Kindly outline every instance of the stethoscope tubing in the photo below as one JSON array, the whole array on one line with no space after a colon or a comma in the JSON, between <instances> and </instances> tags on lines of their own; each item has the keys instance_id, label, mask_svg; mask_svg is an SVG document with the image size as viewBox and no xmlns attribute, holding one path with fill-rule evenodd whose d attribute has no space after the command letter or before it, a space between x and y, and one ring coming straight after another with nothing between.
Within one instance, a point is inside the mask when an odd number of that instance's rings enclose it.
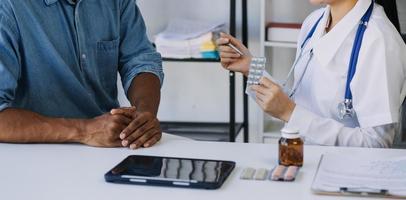
<instances>
[{"instance_id":1,"label":"stethoscope tubing","mask_svg":"<svg viewBox=\"0 0 406 200\"><path fill-rule=\"evenodd\" d=\"M370 6L367 11L362 18L355 37L354 44L351 54L351 58L350 58L346 84L345 96L344 101L352 103L352 94L350 84L354 76L356 71L356 67L363 39L363 36L366 30L368 23L373 11L374 2L373 0ZM301 49L299 55L295 60L293 65L286 78L282 86L286 87L288 81L292 75L297 66L298 62L302 59L304 50L308 42L312 37L319 23L323 17L325 13L317 20L315 24L310 31L301 45ZM302 74L296 83L293 87L289 95L290 99L295 94L299 86L303 79L304 75L306 72L311 59L313 54L313 49L311 49L309 59ZM352 110L352 105L350 105L350 106Z\"/></svg>"}]
</instances>

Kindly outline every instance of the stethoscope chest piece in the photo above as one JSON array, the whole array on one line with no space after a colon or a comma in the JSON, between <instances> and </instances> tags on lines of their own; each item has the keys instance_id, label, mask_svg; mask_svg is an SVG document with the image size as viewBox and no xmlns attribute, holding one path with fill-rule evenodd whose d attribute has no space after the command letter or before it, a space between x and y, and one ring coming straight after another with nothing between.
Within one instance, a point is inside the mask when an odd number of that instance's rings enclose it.
<instances>
[{"instance_id":1,"label":"stethoscope chest piece","mask_svg":"<svg viewBox=\"0 0 406 200\"><path fill-rule=\"evenodd\" d=\"M345 99L344 102L339 103L338 106L338 116L340 120L343 120L347 118L353 118L355 114L355 112L353 108L352 101L351 99Z\"/></svg>"}]
</instances>

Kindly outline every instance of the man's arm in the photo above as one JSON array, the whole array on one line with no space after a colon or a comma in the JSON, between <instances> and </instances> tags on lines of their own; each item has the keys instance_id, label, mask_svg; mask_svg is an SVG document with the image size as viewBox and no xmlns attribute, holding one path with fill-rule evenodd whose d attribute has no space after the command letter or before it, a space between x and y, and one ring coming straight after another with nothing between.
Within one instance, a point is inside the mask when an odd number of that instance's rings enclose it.
<instances>
[{"instance_id":1,"label":"man's arm","mask_svg":"<svg viewBox=\"0 0 406 200\"><path fill-rule=\"evenodd\" d=\"M143 73L134 78L128 92L128 97L132 105L136 109L114 109L111 114L118 115L123 115L133 119L133 121L121 132L120 137L122 140L122 146L129 146L132 150L141 147L149 147L155 144L161 139L162 133L159 120L156 117L160 101L160 80L156 75L149 73Z\"/></svg>"},{"instance_id":2,"label":"man's arm","mask_svg":"<svg viewBox=\"0 0 406 200\"><path fill-rule=\"evenodd\" d=\"M0 112L0 141L4 142L21 143L27 143L50 142L58 143L69 142L78 142L82 141L84 137L83 133L84 125L83 121L79 120L55 119L45 117L29 111L10 108Z\"/></svg>"},{"instance_id":3,"label":"man's arm","mask_svg":"<svg viewBox=\"0 0 406 200\"><path fill-rule=\"evenodd\" d=\"M155 75L150 73L142 73L134 78L128 92L128 97L130 102L132 106L136 107L138 112L148 112L156 116L158 111L160 100L160 87L161 87L159 78Z\"/></svg>"},{"instance_id":4,"label":"man's arm","mask_svg":"<svg viewBox=\"0 0 406 200\"><path fill-rule=\"evenodd\" d=\"M162 134L159 121L156 117L160 100L160 88L164 77L162 67L162 62L160 54L154 48L147 37L145 23L137 6L133 0L123 0L120 20L120 57L119 68L124 90L130 102L137 109L116 109L111 112L114 115L123 115L129 117L133 120L122 132L120 136L123 146L128 146L132 149L151 146L160 140Z\"/></svg>"},{"instance_id":5,"label":"man's arm","mask_svg":"<svg viewBox=\"0 0 406 200\"><path fill-rule=\"evenodd\" d=\"M130 123L131 119L121 115L115 116L107 114L91 119L75 119L53 118L46 117L30 111L19 109L9 108L0 112L0 142L17 143L81 143L93 146L104 147L114 147L121 146L121 141L119 138L119 133Z\"/></svg>"}]
</instances>

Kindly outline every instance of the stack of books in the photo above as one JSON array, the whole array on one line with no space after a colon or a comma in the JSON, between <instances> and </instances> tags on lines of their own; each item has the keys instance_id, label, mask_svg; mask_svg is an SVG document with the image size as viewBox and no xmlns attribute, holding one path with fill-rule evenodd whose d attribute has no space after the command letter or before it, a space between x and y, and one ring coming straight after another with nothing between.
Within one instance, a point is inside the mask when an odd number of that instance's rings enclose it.
<instances>
[{"instance_id":1,"label":"stack of books","mask_svg":"<svg viewBox=\"0 0 406 200\"><path fill-rule=\"evenodd\" d=\"M218 59L219 57L215 43L214 38L215 32L224 31L224 23L208 23L199 21L187 20L182 19L182 20L177 19L169 23L166 29L155 37L155 43L157 51L161 53L162 57L166 58L185 59L193 58L202 59Z\"/></svg>"}]
</instances>

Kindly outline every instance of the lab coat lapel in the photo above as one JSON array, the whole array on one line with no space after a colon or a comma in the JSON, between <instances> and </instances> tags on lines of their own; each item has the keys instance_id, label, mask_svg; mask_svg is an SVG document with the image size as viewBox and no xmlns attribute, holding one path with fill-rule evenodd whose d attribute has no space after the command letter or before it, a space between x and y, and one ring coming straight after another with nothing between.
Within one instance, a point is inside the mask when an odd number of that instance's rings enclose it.
<instances>
[{"instance_id":1,"label":"lab coat lapel","mask_svg":"<svg viewBox=\"0 0 406 200\"><path fill-rule=\"evenodd\" d=\"M354 8L329 32L325 35L325 29L328 19L330 15L330 8L326 6L326 11L320 24L317 29L314 40L313 45L312 44L315 57L318 61L321 67L327 66L334 57L341 46L344 42L346 38L350 35L352 31L357 29L360 21L363 15L364 15L371 3L371 0L358 0L358 1ZM350 59L348 56L348 63Z\"/></svg>"}]
</instances>

